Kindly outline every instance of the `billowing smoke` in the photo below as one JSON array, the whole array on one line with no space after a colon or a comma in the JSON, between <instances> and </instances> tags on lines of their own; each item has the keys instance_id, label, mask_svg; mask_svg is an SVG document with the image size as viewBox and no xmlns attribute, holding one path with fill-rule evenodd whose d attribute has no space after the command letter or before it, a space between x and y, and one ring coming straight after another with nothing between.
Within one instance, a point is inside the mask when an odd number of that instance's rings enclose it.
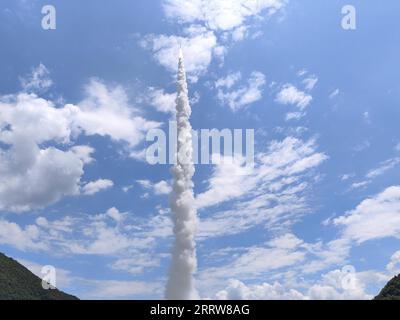
<instances>
[{"instance_id":1,"label":"billowing smoke","mask_svg":"<svg viewBox=\"0 0 400 320\"><path fill-rule=\"evenodd\" d=\"M189 104L188 91L182 51L179 52L179 65L177 87L176 112L177 130L178 137L177 144L177 161L171 171L174 179L173 186L173 193L171 197L171 208L173 215L175 241L172 253L172 261L166 289L166 298L173 300L186 300L198 298L193 276L197 266L195 242L195 238L197 222L197 215L194 202L193 185L192 179L195 171L193 160L192 129L189 119L191 114L191 108Z\"/></svg>"}]
</instances>

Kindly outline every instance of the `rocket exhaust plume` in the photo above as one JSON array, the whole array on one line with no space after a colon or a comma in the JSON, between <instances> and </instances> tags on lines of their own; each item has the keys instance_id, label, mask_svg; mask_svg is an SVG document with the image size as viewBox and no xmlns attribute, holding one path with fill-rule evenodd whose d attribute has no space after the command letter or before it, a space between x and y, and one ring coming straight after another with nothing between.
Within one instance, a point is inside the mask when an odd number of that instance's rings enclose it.
<instances>
[{"instance_id":1,"label":"rocket exhaust plume","mask_svg":"<svg viewBox=\"0 0 400 320\"><path fill-rule=\"evenodd\" d=\"M172 260L165 295L166 299L175 300L188 300L197 299L198 295L195 288L193 275L197 268L197 264L195 242L195 238L197 223L197 215L194 202L193 185L192 177L195 171L193 160L192 128L189 120L191 113L191 108L189 104L188 91L182 50L179 51L179 64L177 84L176 115L178 140L177 141L177 156L176 163L171 170L173 177L173 191L170 204L173 217L175 240L172 253Z\"/></svg>"}]
</instances>

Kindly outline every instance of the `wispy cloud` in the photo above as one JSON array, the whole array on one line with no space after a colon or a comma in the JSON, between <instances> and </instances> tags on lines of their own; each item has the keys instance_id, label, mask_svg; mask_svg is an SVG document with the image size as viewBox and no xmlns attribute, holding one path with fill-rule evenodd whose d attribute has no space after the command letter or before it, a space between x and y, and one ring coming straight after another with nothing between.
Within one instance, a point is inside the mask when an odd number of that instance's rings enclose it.
<instances>
[{"instance_id":1,"label":"wispy cloud","mask_svg":"<svg viewBox=\"0 0 400 320\"><path fill-rule=\"evenodd\" d=\"M229 106L232 111L237 111L255 102L259 101L262 97L262 89L266 82L265 74L255 71L251 73L246 85L243 85L234 90L230 90L241 78L241 73L236 73L230 74L225 78L218 79L216 82L216 88L218 88L218 99L221 104L225 104Z\"/></svg>"}]
</instances>

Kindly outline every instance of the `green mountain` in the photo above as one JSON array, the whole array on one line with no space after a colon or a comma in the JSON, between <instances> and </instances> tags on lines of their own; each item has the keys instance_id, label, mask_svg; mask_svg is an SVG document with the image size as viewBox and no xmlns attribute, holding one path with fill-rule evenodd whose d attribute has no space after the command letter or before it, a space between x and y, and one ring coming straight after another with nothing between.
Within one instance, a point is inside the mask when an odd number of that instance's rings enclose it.
<instances>
[{"instance_id":1,"label":"green mountain","mask_svg":"<svg viewBox=\"0 0 400 320\"><path fill-rule=\"evenodd\" d=\"M391 279L381 291L374 299L375 300L400 300L400 275L398 275Z\"/></svg>"},{"instance_id":2,"label":"green mountain","mask_svg":"<svg viewBox=\"0 0 400 320\"><path fill-rule=\"evenodd\" d=\"M26 268L16 261L0 253L0 300L78 300L76 297L62 292L57 289L51 290L46 290L42 288L42 280Z\"/></svg>"}]
</instances>

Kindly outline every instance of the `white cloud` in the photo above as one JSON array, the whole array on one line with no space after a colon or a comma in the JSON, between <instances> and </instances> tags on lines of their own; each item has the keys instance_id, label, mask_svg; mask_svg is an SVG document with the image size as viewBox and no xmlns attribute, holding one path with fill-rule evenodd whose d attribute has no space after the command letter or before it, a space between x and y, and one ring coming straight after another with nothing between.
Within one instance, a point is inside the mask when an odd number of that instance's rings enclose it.
<instances>
[{"instance_id":1,"label":"white cloud","mask_svg":"<svg viewBox=\"0 0 400 320\"><path fill-rule=\"evenodd\" d=\"M29 249L38 250L43 250L47 248L45 244L37 242L39 235L39 231L36 226L32 225L22 228L15 223L0 219L0 243L3 244L10 245L24 251Z\"/></svg>"},{"instance_id":2,"label":"white cloud","mask_svg":"<svg viewBox=\"0 0 400 320\"><path fill-rule=\"evenodd\" d=\"M269 241L268 244L269 245L273 247L284 249L294 249L303 244L303 241L295 236L295 235L288 233L287 234L280 236Z\"/></svg>"},{"instance_id":3,"label":"white cloud","mask_svg":"<svg viewBox=\"0 0 400 320\"><path fill-rule=\"evenodd\" d=\"M199 233L201 237L215 237L242 232L256 225L285 225L282 219L287 222L309 211L303 193L310 188L310 180L313 175L313 170L328 158L325 154L317 152L314 139L306 142L289 136L285 140L271 142L266 152L257 154L254 169L250 170L241 166L240 162L230 161L220 161L209 180L205 191L197 195L196 203L200 209L214 206L231 201L226 209L218 212L218 207L214 207L217 211L213 213L209 210L209 215L200 221ZM226 181L235 181L228 186Z\"/></svg>"},{"instance_id":4,"label":"white cloud","mask_svg":"<svg viewBox=\"0 0 400 320\"><path fill-rule=\"evenodd\" d=\"M113 219L117 222L121 222L124 218L124 214L120 213L119 210L114 207L107 210L106 215L107 215Z\"/></svg>"},{"instance_id":5,"label":"white cloud","mask_svg":"<svg viewBox=\"0 0 400 320\"><path fill-rule=\"evenodd\" d=\"M322 280L315 284L308 289L308 295L310 299L315 300L368 300L372 299L372 296L366 293L365 283L359 273L355 273L351 274L349 279L349 274L343 270L334 270L322 275Z\"/></svg>"},{"instance_id":6,"label":"white cloud","mask_svg":"<svg viewBox=\"0 0 400 320\"><path fill-rule=\"evenodd\" d=\"M375 168L376 169L371 170L367 173L366 178L372 179L384 174L385 173L390 170L392 169L399 164L400 164L400 158L393 158L385 161L380 164L379 167Z\"/></svg>"},{"instance_id":7,"label":"white cloud","mask_svg":"<svg viewBox=\"0 0 400 320\"><path fill-rule=\"evenodd\" d=\"M177 69L177 63L176 59L180 46L181 46L185 56L185 66L188 77L192 82L196 82L201 75L205 73L212 60L214 54L214 50L217 46L217 39L213 32L202 29L197 29L196 32L189 30L190 34L185 37L182 37L173 35L169 36L163 35L149 35L141 42L142 46L149 49L153 52L154 56L158 63L166 68L170 71L175 73Z\"/></svg>"},{"instance_id":8,"label":"white cloud","mask_svg":"<svg viewBox=\"0 0 400 320\"><path fill-rule=\"evenodd\" d=\"M92 147L83 145L79 145L72 147L70 150L85 164L89 164L95 161L95 159L91 156L94 151L95 151Z\"/></svg>"},{"instance_id":9,"label":"white cloud","mask_svg":"<svg viewBox=\"0 0 400 320\"><path fill-rule=\"evenodd\" d=\"M68 104L62 107L56 107L52 101L43 99L34 94L22 93L0 97L0 142L8 147L0 149L0 209L14 211L28 211L32 209L42 208L59 200L64 197L78 194L80 181L84 171L84 166L94 161L91 156L94 150L88 146L73 146L73 142L79 134L107 136L116 141L124 142L129 148L133 148L143 140L146 130L156 127L160 124L145 119L138 115L138 111L129 104L127 96L122 87L109 88L105 84L93 79L86 88L86 98L77 105Z\"/></svg>"},{"instance_id":10,"label":"white cloud","mask_svg":"<svg viewBox=\"0 0 400 320\"><path fill-rule=\"evenodd\" d=\"M265 75L262 73L257 71L253 71L247 81L247 85L241 86L235 90L229 90L241 77L240 73L229 74L226 78L222 78L216 81L216 86L218 89L218 98L221 104L225 104L229 106L232 111L237 111L255 102L259 101L262 97L262 88L266 82ZM227 88L226 90L222 89L223 87Z\"/></svg>"},{"instance_id":11,"label":"white cloud","mask_svg":"<svg viewBox=\"0 0 400 320\"><path fill-rule=\"evenodd\" d=\"M340 94L340 90L338 89L334 90L329 96L330 99L332 99L339 95Z\"/></svg>"},{"instance_id":12,"label":"white cloud","mask_svg":"<svg viewBox=\"0 0 400 320\"><path fill-rule=\"evenodd\" d=\"M156 195L163 195L171 193L172 189L168 182L162 180L156 183L153 183L149 180L139 180L137 181L144 189L149 190L150 190Z\"/></svg>"},{"instance_id":13,"label":"white cloud","mask_svg":"<svg viewBox=\"0 0 400 320\"><path fill-rule=\"evenodd\" d=\"M50 73L46 67L41 62L37 67L32 70L31 74L27 76L20 79L21 84L24 91L29 92L43 92L52 86L53 83L50 77Z\"/></svg>"},{"instance_id":14,"label":"white cloud","mask_svg":"<svg viewBox=\"0 0 400 320\"><path fill-rule=\"evenodd\" d=\"M150 105L154 107L157 110L161 112L168 113L175 113L175 107L176 93L165 93L163 89L160 89L150 88L149 93L149 100Z\"/></svg>"},{"instance_id":15,"label":"white cloud","mask_svg":"<svg viewBox=\"0 0 400 320\"><path fill-rule=\"evenodd\" d=\"M370 181L359 181L361 182L356 182L351 184L350 189L356 189L363 188L367 186L372 182Z\"/></svg>"},{"instance_id":16,"label":"white cloud","mask_svg":"<svg viewBox=\"0 0 400 320\"><path fill-rule=\"evenodd\" d=\"M110 266L115 270L128 272L132 274L140 274L144 272L146 268L157 268L160 264L160 258L144 253L137 253L134 258L125 258L119 259Z\"/></svg>"},{"instance_id":17,"label":"white cloud","mask_svg":"<svg viewBox=\"0 0 400 320\"><path fill-rule=\"evenodd\" d=\"M128 236L119 226L110 226L104 221L95 221L82 230L85 234L85 241L80 237L73 241L71 240L65 249L75 254L106 255L117 255L124 251L128 251L133 248L137 249L147 247L153 240L149 238L133 237Z\"/></svg>"},{"instance_id":18,"label":"white cloud","mask_svg":"<svg viewBox=\"0 0 400 320\"><path fill-rule=\"evenodd\" d=\"M216 299L221 300L303 300L307 298L304 295L298 291L293 289L289 289L289 290L277 282L273 284L264 283L256 285L247 286L242 282L236 279L230 280L227 288L218 292L216 295Z\"/></svg>"},{"instance_id":19,"label":"white cloud","mask_svg":"<svg viewBox=\"0 0 400 320\"><path fill-rule=\"evenodd\" d=\"M108 179L98 179L98 180L90 182L86 184L82 187L82 193L85 195L92 195L104 190L111 188L114 184L113 181L112 181Z\"/></svg>"},{"instance_id":20,"label":"white cloud","mask_svg":"<svg viewBox=\"0 0 400 320\"><path fill-rule=\"evenodd\" d=\"M219 265L200 270L198 278L200 291L207 296L222 299L318 299L340 300L345 299L371 299L370 285L383 286L392 275L388 273L382 273L374 270L356 271L353 266L346 265L351 247L350 241L346 239L337 239L327 243L318 242L314 243L307 243L290 233L287 233L276 237L262 245L250 247L225 248L213 252L213 261ZM398 263L398 254L394 254L388 266L388 270L394 270L392 266ZM221 285L229 281L227 287L221 290ZM329 270L321 274L315 273L322 270ZM327 269L333 267L337 269ZM262 283L257 283L262 279Z\"/></svg>"},{"instance_id":21,"label":"white cloud","mask_svg":"<svg viewBox=\"0 0 400 320\"><path fill-rule=\"evenodd\" d=\"M352 178L353 176L354 178L354 174L344 174L340 176L341 181L346 181Z\"/></svg>"},{"instance_id":22,"label":"white cloud","mask_svg":"<svg viewBox=\"0 0 400 320\"><path fill-rule=\"evenodd\" d=\"M209 28L213 30L230 30L245 25L246 19L260 14L265 10L269 16L274 13L285 5L285 1L279 0L260 0L256 1L242 0L234 0L230 1L218 0L209 1L205 0L196 0L188 2L181 0L166 0L164 3L164 9L168 18L175 19L184 23L196 23L200 22L205 24Z\"/></svg>"},{"instance_id":23,"label":"white cloud","mask_svg":"<svg viewBox=\"0 0 400 320\"><path fill-rule=\"evenodd\" d=\"M360 152L365 150L371 147L371 145L370 141L366 140L364 140L364 141L355 146L353 149L355 152Z\"/></svg>"},{"instance_id":24,"label":"white cloud","mask_svg":"<svg viewBox=\"0 0 400 320\"><path fill-rule=\"evenodd\" d=\"M351 242L347 239L340 239L335 239L326 243L320 242L312 244L306 244L305 246L313 256L313 258L305 263L301 268L304 273L314 273L321 270L325 270L330 267L339 265L343 266L350 253L351 247Z\"/></svg>"},{"instance_id":25,"label":"white cloud","mask_svg":"<svg viewBox=\"0 0 400 320\"><path fill-rule=\"evenodd\" d=\"M122 191L126 193L127 193L134 187L130 185L128 186L126 186L122 187Z\"/></svg>"},{"instance_id":26,"label":"white cloud","mask_svg":"<svg viewBox=\"0 0 400 320\"><path fill-rule=\"evenodd\" d=\"M394 274L398 274L400 271L400 251L397 251L391 256L390 261L385 268L390 272Z\"/></svg>"},{"instance_id":27,"label":"white cloud","mask_svg":"<svg viewBox=\"0 0 400 320\"><path fill-rule=\"evenodd\" d=\"M363 118L366 123L369 124L371 123L370 115L371 114L367 111L363 113Z\"/></svg>"},{"instance_id":28,"label":"white cloud","mask_svg":"<svg viewBox=\"0 0 400 320\"><path fill-rule=\"evenodd\" d=\"M120 86L108 87L103 83L93 78L86 87L86 97L78 106L68 105L65 108L71 112L73 128L77 130L81 130L87 135L95 135L106 136L116 141L124 142L128 143L130 147L135 147L139 142L143 140L146 130L160 126L157 122L149 121L138 115L138 111L133 106L129 104L129 99L124 89Z\"/></svg>"},{"instance_id":29,"label":"white cloud","mask_svg":"<svg viewBox=\"0 0 400 320\"><path fill-rule=\"evenodd\" d=\"M150 296L155 294L160 288L160 283L137 281L108 280L91 280L81 279L80 283L88 287L83 296L87 299L121 299L126 298L132 299L138 296L142 296L146 295Z\"/></svg>"},{"instance_id":30,"label":"white cloud","mask_svg":"<svg viewBox=\"0 0 400 320\"><path fill-rule=\"evenodd\" d=\"M343 237L361 243L369 240L390 237L400 238L400 186L393 186L388 188L379 194L362 201L356 208L333 220L334 225L343 227Z\"/></svg>"},{"instance_id":31,"label":"white cloud","mask_svg":"<svg viewBox=\"0 0 400 320\"><path fill-rule=\"evenodd\" d=\"M247 35L248 29L249 28L245 26L241 26L234 29L234 31L232 33L232 37L233 41L240 41L244 39Z\"/></svg>"},{"instance_id":32,"label":"white cloud","mask_svg":"<svg viewBox=\"0 0 400 320\"><path fill-rule=\"evenodd\" d=\"M281 104L288 105L288 104L295 105L301 110L303 110L310 104L312 100L312 96L298 89L294 86L290 84L287 84L282 87L280 92L278 93L276 97L276 101Z\"/></svg>"},{"instance_id":33,"label":"white cloud","mask_svg":"<svg viewBox=\"0 0 400 320\"><path fill-rule=\"evenodd\" d=\"M273 247L266 245L268 246L255 246L247 248L243 248L241 253L236 253L233 257L232 261L222 266L206 268L200 271L199 276L200 281L210 282L216 279L219 281L226 279L238 278L243 279L255 279L272 271L279 270L283 268L293 266L305 260L306 252L301 250L296 250L298 247L290 248L285 248Z\"/></svg>"},{"instance_id":34,"label":"white cloud","mask_svg":"<svg viewBox=\"0 0 400 320\"><path fill-rule=\"evenodd\" d=\"M82 278L75 275L70 271L56 266L56 285L58 289L68 292L78 291L78 294L81 299L105 299L109 300L114 299L133 299L143 295L151 296L158 295L161 288L161 283L155 282L130 281L116 280L98 280L87 278ZM42 270L43 265L23 259L17 259L19 263L20 263L41 279L43 277Z\"/></svg>"},{"instance_id":35,"label":"white cloud","mask_svg":"<svg viewBox=\"0 0 400 320\"><path fill-rule=\"evenodd\" d=\"M163 7L167 18L182 25L183 30L183 36L171 35L150 35L140 42L143 47L150 49L158 62L172 72L176 73L176 57L181 44L185 56L186 70L191 81L196 82L200 76L204 74L214 57L218 58L222 63L230 42L242 41L249 32L250 18L255 18L259 21L274 14L285 6L287 0L260 0L256 1L242 0L227 1L221 0L208 1L204 0L185 1L181 0L164 0Z\"/></svg>"},{"instance_id":36,"label":"white cloud","mask_svg":"<svg viewBox=\"0 0 400 320\"><path fill-rule=\"evenodd\" d=\"M155 184L154 185L154 191L156 195L168 194L171 193L172 189L170 185L165 181L161 181Z\"/></svg>"},{"instance_id":37,"label":"white cloud","mask_svg":"<svg viewBox=\"0 0 400 320\"><path fill-rule=\"evenodd\" d=\"M61 143L69 142L71 134L71 122L70 117L71 113L69 109L63 108L56 108L52 102L38 97L34 94L28 94L22 93L15 96L2 96L0 102L0 141L6 144L16 144L22 137L30 142L39 144L51 140ZM36 125L40 122L41 126Z\"/></svg>"},{"instance_id":38,"label":"white cloud","mask_svg":"<svg viewBox=\"0 0 400 320\"><path fill-rule=\"evenodd\" d=\"M286 114L285 120L287 121L294 120L298 120L304 117L307 114L304 112L290 112Z\"/></svg>"},{"instance_id":39,"label":"white cloud","mask_svg":"<svg viewBox=\"0 0 400 320\"><path fill-rule=\"evenodd\" d=\"M373 182L373 179L385 174L388 170L389 171L397 166L400 162L400 158L391 158L380 163L379 166L373 169L369 170L367 174L365 176L365 180L357 182L352 183L352 184L349 189L353 189L364 188Z\"/></svg>"},{"instance_id":40,"label":"white cloud","mask_svg":"<svg viewBox=\"0 0 400 320\"><path fill-rule=\"evenodd\" d=\"M301 77L307 74L309 72L305 69L301 69L297 72L297 76Z\"/></svg>"},{"instance_id":41,"label":"white cloud","mask_svg":"<svg viewBox=\"0 0 400 320\"><path fill-rule=\"evenodd\" d=\"M19 137L17 136L13 142L12 147L5 151L0 151L0 208L4 210L19 211L26 211L36 208L41 208L60 199L65 196L78 194L79 190L79 184L83 171L84 163L77 155L70 151L62 151L52 147L40 150L36 143L28 140L23 136Z\"/></svg>"},{"instance_id":42,"label":"white cloud","mask_svg":"<svg viewBox=\"0 0 400 320\"><path fill-rule=\"evenodd\" d=\"M318 81L318 78L314 75L309 77L308 77L301 82L304 84L306 90L309 91L313 90Z\"/></svg>"},{"instance_id":43,"label":"white cloud","mask_svg":"<svg viewBox=\"0 0 400 320\"><path fill-rule=\"evenodd\" d=\"M349 273L344 269L335 269L321 275L319 279L306 282L299 275L297 280L293 283L288 282L283 284L277 281L272 284L265 282L258 284L254 284L248 285L237 279L230 279L226 288L217 292L215 298L223 300L245 300L249 299L258 300L370 300L373 296L366 290L369 284L383 284L388 281L389 277L385 274L374 271L370 271ZM298 288L290 288L294 284Z\"/></svg>"},{"instance_id":44,"label":"white cloud","mask_svg":"<svg viewBox=\"0 0 400 320\"><path fill-rule=\"evenodd\" d=\"M256 181L251 178L252 171L250 167L245 164L244 159L234 159L227 157L221 158L219 162L212 162L215 163L219 163L214 168L211 176L208 181L208 185L207 190L196 197L196 205L199 209L209 207L220 203L225 202L243 195L255 187Z\"/></svg>"},{"instance_id":45,"label":"white cloud","mask_svg":"<svg viewBox=\"0 0 400 320\"><path fill-rule=\"evenodd\" d=\"M22 227L15 223L2 219L0 225L3 229L4 241L1 237L1 242L21 249L44 250L61 254L92 255L102 255L117 256L121 258L131 257L141 253L151 253L150 247L156 238L162 238L169 237L172 233L172 224L168 216L159 214L143 220L132 214L122 213L115 207L109 209L104 213L95 215L77 214L73 217L69 216L56 220L51 220L44 217L37 218L35 222Z\"/></svg>"},{"instance_id":46,"label":"white cloud","mask_svg":"<svg viewBox=\"0 0 400 320\"><path fill-rule=\"evenodd\" d=\"M229 89L238 82L241 78L242 77L240 72L234 72L236 73L231 73L226 76L225 78L221 78L216 81L215 83L215 87L218 88L224 88Z\"/></svg>"}]
</instances>

